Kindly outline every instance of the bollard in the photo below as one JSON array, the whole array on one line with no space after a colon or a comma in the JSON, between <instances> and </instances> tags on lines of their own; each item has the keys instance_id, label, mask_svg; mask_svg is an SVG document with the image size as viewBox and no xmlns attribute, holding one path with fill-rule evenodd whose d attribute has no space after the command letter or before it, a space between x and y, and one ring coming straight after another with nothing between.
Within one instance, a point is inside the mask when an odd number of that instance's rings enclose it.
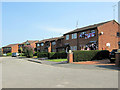
<instances>
[{"instance_id":1,"label":"bollard","mask_svg":"<svg viewBox=\"0 0 120 90\"><path fill-rule=\"evenodd\" d=\"M68 55L68 63L72 63L73 61L73 53L70 49Z\"/></svg>"},{"instance_id":2,"label":"bollard","mask_svg":"<svg viewBox=\"0 0 120 90\"><path fill-rule=\"evenodd\" d=\"M115 63L116 66L120 66L120 49L118 49L118 50L115 54L115 60L116 58Z\"/></svg>"}]
</instances>

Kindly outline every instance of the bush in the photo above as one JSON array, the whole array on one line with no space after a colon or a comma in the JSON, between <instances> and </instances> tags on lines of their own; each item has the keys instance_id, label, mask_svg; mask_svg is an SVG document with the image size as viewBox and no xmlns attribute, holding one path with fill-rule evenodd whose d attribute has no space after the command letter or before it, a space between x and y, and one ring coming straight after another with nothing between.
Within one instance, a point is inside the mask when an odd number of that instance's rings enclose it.
<instances>
[{"instance_id":1,"label":"bush","mask_svg":"<svg viewBox=\"0 0 120 90\"><path fill-rule=\"evenodd\" d=\"M25 54L23 53L19 53L20 56L25 56Z\"/></svg>"},{"instance_id":2,"label":"bush","mask_svg":"<svg viewBox=\"0 0 120 90\"><path fill-rule=\"evenodd\" d=\"M29 58L33 57L34 52L33 48L29 45L24 47L24 52L25 56Z\"/></svg>"},{"instance_id":3,"label":"bush","mask_svg":"<svg viewBox=\"0 0 120 90\"><path fill-rule=\"evenodd\" d=\"M44 52L38 52L37 55L38 58L41 58L48 57L48 53Z\"/></svg>"},{"instance_id":4,"label":"bush","mask_svg":"<svg viewBox=\"0 0 120 90\"><path fill-rule=\"evenodd\" d=\"M109 51L105 50L94 50L86 51L82 51L78 50L80 51L76 51L72 52L75 54L73 54L74 58L74 62L84 61L88 61L97 60L105 59L109 58Z\"/></svg>"},{"instance_id":5,"label":"bush","mask_svg":"<svg viewBox=\"0 0 120 90\"><path fill-rule=\"evenodd\" d=\"M12 56L12 53L7 53L7 56Z\"/></svg>"},{"instance_id":6,"label":"bush","mask_svg":"<svg viewBox=\"0 0 120 90\"><path fill-rule=\"evenodd\" d=\"M52 52L48 53L48 58L51 59L56 59L57 57L56 56L56 52Z\"/></svg>"},{"instance_id":7,"label":"bush","mask_svg":"<svg viewBox=\"0 0 120 90\"><path fill-rule=\"evenodd\" d=\"M37 52L36 51L33 55L33 56L37 56Z\"/></svg>"},{"instance_id":8,"label":"bush","mask_svg":"<svg viewBox=\"0 0 120 90\"><path fill-rule=\"evenodd\" d=\"M51 52L50 54L49 52L49 57L47 58L52 59L60 59L67 58L67 53L65 52Z\"/></svg>"}]
</instances>

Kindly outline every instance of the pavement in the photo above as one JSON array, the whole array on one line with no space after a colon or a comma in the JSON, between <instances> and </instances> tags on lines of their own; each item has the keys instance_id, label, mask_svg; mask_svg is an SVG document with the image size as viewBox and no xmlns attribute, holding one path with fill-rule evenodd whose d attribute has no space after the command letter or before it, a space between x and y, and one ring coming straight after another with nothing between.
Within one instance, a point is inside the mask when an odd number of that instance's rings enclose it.
<instances>
[{"instance_id":1,"label":"pavement","mask_svg":"<svg viewBox=\"0 0 120 90\"><path fill-rule=\"evenodd\" d=\"M28 61L37 63L49 65L59 67L69 68L78 69L83 69L96 70L118 70L119 72L120 68L116 66L114 65L116 64L108 64L110 63L104 64L90 64L92 63L88 64L89 63L88 61L86 65L86 61L85 63L83 62L79 64L77 63L78 64L74 63L70 63L72 64L67 63L67 61L59 62L55 62L44 60L39 60L36 58L37 59L27 58L21 58L17 57L20 59L23 59ZM104 59L103 61L101 60L102 62L106 62L105 61ZM107 59L106 61L109 62Z\"/></svg>"},{"instance_id":2,"label":"pavement","mask_svg":"<svg viewBox=\"0 0 120 90\"><path fill-rule=\"evenodd\" d=\"M64 64L52 63L46 64L46 61L36 62L30 61L31 59L20 58L12 57L0 57L0 61L2 61L2 88L118 88L118 70L110 69L104 67L100 67L88 65Z\"/></svg>"}]
</instances>

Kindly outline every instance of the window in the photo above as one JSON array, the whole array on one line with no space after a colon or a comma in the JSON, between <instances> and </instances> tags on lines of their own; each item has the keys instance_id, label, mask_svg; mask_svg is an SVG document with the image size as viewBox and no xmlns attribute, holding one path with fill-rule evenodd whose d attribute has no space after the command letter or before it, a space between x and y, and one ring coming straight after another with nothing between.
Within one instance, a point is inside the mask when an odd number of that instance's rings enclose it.
<instances>
[{"instance_id":1,"label":"window","mask_svg":"<svg viewBox=\"0 0 120 90\"><path fill-rule=\"evenodd\" d=\"M92 30L89 32L94 33L95 33L95 30Z\"/></svg>"},{"instance_id":2,"label":"window","mask_svg":"<svg viewBox=\"0 0 120 90\"><path fill-rule=\"evenodd\" d=\"M41 46L44 46L44 43L41 43Z\"/></svg>"},{"instance_id":3,"label":"window","mask_svg":"<svg viewBox=\"0 0 120 90\"><path fill-rule=\"evenodd\" d=\"M77 46L72 46L70 47L72 51L73 51L77 50Z\"/></svg>"},{"instance_id":4,"label":"window","mask_svg":"<svg viewBox=\"0 0 120 90\"><path fill-rule=\"evenodd\" d=\"M117 37L120 37L120 33L118 31L117 33Z\"/></svg>"},{"instance_id":5,"label":"window","mask_svg":"<svg viewBox=\"0 0 120 90\"><path fill-rule=\"evenodd\" d=\"M70 49L73 50L73 47L71 45Z\"/></svg>"},{"instance_id":6,"label":"window","mask_svg":"<svg viewBox=\"0 0 120 90\"><path fill-rule=\"evenodd\" d=\"M52 45L55 45L56 44L55 40L53 43L52 41Z\"/></svg>"},{"instance_id":7,"label":"window","mask_svg":"<svg viewBox=\"0 0 120 90\"><path fill-rule=\"evenodd\" d=\"M40 46L40 44L37 44L37 46Z\"/></svg>"},{"instance_id":8,"label":"window","mask_svg":"<svg viewBox=\"0 0 120 90\"><path fill-rule=\"evenodd\" d=\"M76 39L77 37L77 33L73 33L75 34L72 34L72 39Z\"/></svg>"},{"instance_id":9,"label":"window","mask_svg":"<svg viewBox=\"0 0 120 90\"><path fill-rule=\"evenodd\" d=\"M69 35L66 35L66 40L69 40Z\"/></svg>"},{"instance_id":10,"label":"window","mask_svg":"<svg viewBox=\"0 0 120 90\"><path fill-rule=\"evenodd\" d=\"M79 36L80 38L84 38L86 33L87 32L81 32Z\"/></svg>"},{"instance_id":11,"label":"window","mask_svg":"<svg viewBox=\"0 0 120 90\"><path fill-rule=\"evenodd\" d=\"M74 45L73 50L77 50L77 46L75 46Z\"/></svg>"}]
</instances>

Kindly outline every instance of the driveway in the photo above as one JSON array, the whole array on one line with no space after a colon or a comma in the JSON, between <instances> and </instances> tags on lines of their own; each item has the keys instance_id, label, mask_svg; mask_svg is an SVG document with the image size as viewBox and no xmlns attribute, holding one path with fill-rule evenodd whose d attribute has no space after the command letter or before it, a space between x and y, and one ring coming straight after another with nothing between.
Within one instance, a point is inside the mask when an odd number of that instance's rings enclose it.
<instances>
[{"instance_id":1,"label":"driveway","mask_svg":"<svg viewBox=\"0 0 120 90\"><path fill-rule=\"evenodd\" d=\"M69 67L67 68L55 65L50 65L38 63L28 61L24 59L21 59L9 57L0 57L2 60L2 88L118 88L118 72L117 70L99 69L95 69L69 68ZM68 65L70 64L66 64L64 65Z\"/></svg>"}]
</instances>

